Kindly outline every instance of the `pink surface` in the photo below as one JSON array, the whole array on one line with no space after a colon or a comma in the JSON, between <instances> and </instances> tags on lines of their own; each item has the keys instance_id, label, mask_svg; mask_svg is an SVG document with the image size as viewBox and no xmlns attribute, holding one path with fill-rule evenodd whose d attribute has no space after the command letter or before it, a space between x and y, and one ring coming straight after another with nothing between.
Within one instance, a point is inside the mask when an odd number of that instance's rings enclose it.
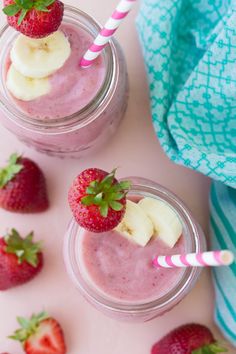
<instances>
[{"instance_id":1,"label":"pink surface","mask_svg":"<svg viewBox=\"0 0 236 354\"><path fill-rule=\"evenodd\" d=\"M193 291L172 311L148 323L126 324L107 318L89 305L78 293L66 273L62 258L62 245L64 233L70 217L70 212L66 202L67 191L71 181L81 169L96 166L110 171L115 166L119 166L119 176L136 175L153 179L171 189L184 200L206 232L208 220L208 190L209 182L206 177L171 163L163 153L155 137L151 122L148 103L148 94L141 54L134 25L135 11L133 11L118 31L117 36L126 54L131 88L129 106L126 116L114 139L100 151L79 161L51 158L37 153L18 142L14 136L1 127L0 132L0 165L4 162L8 155L13 151L21 152L37 161L42 167L47 178L50 193L51 207L47 213L29 216L13 214L0 210L0 235L13 226L24 234L34 228L37 239L44 239L45 266L41 274L30 283L0 294L0 353L6 351L12 354L24 354L18 344L6 338L18 326L15 319L16 315L27 315L45 309L59 320L64 328L69 354L149 354L151 345L168 331L178 325L189 322L203 323L210 327L218 338L222 338L213 323L213 290L208 271L204 270L201 277ZM73 0L70 4L80 5L82 9L97 17L101 21L105 21L116 4L116 0L102 0L103 6L98 2L91 0L77 2ZM4 23L2 14L0 14L0 24ZM231 349L228 354L235 354L236 350Z\"/></svg>"}]
</instances>

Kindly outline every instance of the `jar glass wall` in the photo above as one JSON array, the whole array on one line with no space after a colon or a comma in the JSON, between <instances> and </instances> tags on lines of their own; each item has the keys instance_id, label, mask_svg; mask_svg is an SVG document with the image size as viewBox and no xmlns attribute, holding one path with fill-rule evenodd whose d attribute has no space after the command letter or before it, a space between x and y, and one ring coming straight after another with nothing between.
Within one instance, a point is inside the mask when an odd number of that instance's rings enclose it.
<instances>
[{"instance_id":1,"label":"jar glass wall","mask_svg":"<svg viewBox=\"0 0 236 354\"><path fill-rule=\"evenodd\" d=\"M81 254L81 241L84 230L72 218L65 236L64 249L64 257L67 270L73 282L81 293L92 305L105 314L115 319L129 321L147 321L161 315L170 310L183 299L186 294L191 290L200 274L200 268L189 268L183 269L180 277L177 281L168 291L165 295L160 297L157 293L155 300L149 301L135 301L128 302L113 298L98 289L98 285L94 283L84 270L83 260ZM131 177L132 186L128 194L128 198L131 197L139 198L148 197L155 198L168 204L175 212L182 224L183 230L182 236L184 239L186 253L195 252L201 252L205 251L206 247L205 237L201 229L194 219L187 207L173 193L154 182L144 179L135 177Z\"/></svg>"},{"instance_id":2,"label":"jar glass wall","mask_svg":"<svg viewBox=\"0 0 236 354\"><path fill-rule=\"evenodd\" d=\"M48 155L81 157L102 145L106 141L115 133L127 107L128 89L128 81L126 63L121 49L117 41L112 39L102 54L105 65L105 77L101 87L94 98L84 107L79 111L71 115L58 119L36 119L31 117L18 108L11 98L6 88L6 61L13 42L19 33L7 25L0 32L0 45L1 49L0 56L0 122L23 142ZM75 8L69 6L65 6L65 11L63 20L63 24L69 24L82 29L90 34L94 39L101 28L94 19L85 13Z\"/></svg>"}]
</instances>

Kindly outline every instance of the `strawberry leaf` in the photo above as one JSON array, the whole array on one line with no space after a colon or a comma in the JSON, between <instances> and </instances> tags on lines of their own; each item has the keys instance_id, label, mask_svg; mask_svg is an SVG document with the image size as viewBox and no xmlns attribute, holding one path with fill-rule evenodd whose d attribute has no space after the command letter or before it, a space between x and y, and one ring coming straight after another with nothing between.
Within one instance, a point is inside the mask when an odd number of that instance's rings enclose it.
<instances>
[{"instance_id":1,"label":"strawberry leaf","mask_svg":"<svg viewBox=\"0 0 236 354\"><path fill-rule=\"evenodd\" d=\"M35 5L35 9L42 12L50 12L50 10L48 10L45 6L41 5Z\"/></svg>"},{"instance_id":2,"label":"strawberry leaf","mask_svg":"<svg viewBox=\"0 0 236 354\"><path fill-rule=\"evenodd\" d=\"M198 349L194 350L193 350L191 354L209 354L224 353L228 352L228 349L224 347L222 347L219 343L215 342L208 345L206 345Z\"/></svg>"},{"instance_id":3,"label":"strawberry leaf","mask_svg":"<svg viewBox=\"0 0 236 354\"><path fill-rule=\"evenodd\" d=\"M23 327L21 328L27 329L29 326L29 322L31 322L27 319L22 317L18 317L17 319L18 323Z\"/></svg>"},{"instance_id":4,"label":"strawberry leaf","mask_svg":"<svg viewBox=\"0 0 236 354\"><path fill-rule=\"evenodd\" d=\"M124 190L128 190L130 188L131 184L131 182L129 181L121 181L120 183L119 181L120 188Z\"/></svg>"},{"instance_id":5,"label":"strawberry leaf","mask_svg":"<svg viewBox=\"0 0 236 354\"><path fill-rule=\"evenodd\" d=\"M95 196L93 200L94 200L94 204L96 205L100 205L102 203L103 199L103 192L101 192L99 193Z\"/></svg>"},{"instance_id":6,"label":"strawberry leaf","mask_svg":"<svg viewBox=\"0 0 236 354\"><path fill-rule=\"evenodd\" d=\"M39 1L35 3L37 4L38 3L42 4L46 7L50 6L51 5L56 1L54 0L46 0L44 1Z\"/></svg>"},{"instance_id":7,"label":"strawberry leaf","mask_svg":"<svg viewBox=\"0 0 236 354\"><path fill-rule=\"evenodd\" d=\"M28 12L30 10L34 8L42 12L47 12L51 11L47 8L55 2L55 0L41 0L37 1L33 0L15 0L15 3L12 4L5 7L4 6L3 12L8 16L14 16L17 14L21 11L18 21L18 25L20 25L24 19Z\"/></svg>"},{"instance_id":8,"label":"strawberry leaf","mask_svg":"<svg viewBox=\"0 0 236 354\"><path fill-rule=\"evenodd\" d=\"M113 210L118 211L122 210L123 208L123 204L120 203L115 201L111 201L110 200L109 205Z\"/></svg>"},{"instance_id":9,"label":"strawberry leaf","mask_svg":"<svg viewBox=\"0 0 236 354\"><path fill-rule=\"evenodd\" d=\"M10 5L9 5L3 8L3 12L8 16L13 16L17 14L21 9L22 8L18 5L16 4L12 4Z\"/></svg>"},{"instance_id":10,"label":"strawberry leaf","mask_svg":"<svg viewBox=\"0 0 236 354\"><path fill-rule=\"evenodd\" d=\"M107 217L108 213L108 204L106 202L102 202L102 203L99 208L101 216L106 217Z\"/></svg>"},{"instance_id":11,"label":"strawberry leaf","mask_svg":"<svg viewBox=\"0 0 236 354\"><path fill-rule=\"evenodd\" d=\"M94 197L89 195L87 196L86 196L82 198L81 199L81 203L87 206L88 206L92 205L94 201Z\"/></svg>"},{"instance_id":12,"label":"strawberry leaf","mask_svg":"<svg viewBox=\"0 0 236 354\"><path fill-rule=\"evenodd\" d=\"M109 200L120 200L124 198L124 193L118 192L114 193L111 193L109 197Z\"/></svg>"},{"instance_id":13,"label":"strawberry leaf","mask_svg":"<svg viewBox=\"0 0 236 354\"><path fill-rule=\"evenodd\" d=\"M19 234L15 229L12 229L10 234L6 235L4 239L6 244L5 252L8 253L14 254L17 256L19 265L25 261L29 264L34 267L37 267L39 259L38 260L38 255L41 251L41 242L33 243L32 238L33 240L33 232L30 233L26 238L22 238Z\"/></svg>"},{"instance_id":14,"label":"strawberry leaf","mask_svg":"<svg viewBox=\"0 0 236 354\"><path fill-rule=\"evenodd\" d=\"M124 207L124 203L117 202L123 199L126 195L127 191L130 187L131 183L128 181L116 182L115 176L116 168L111 173L106 175L101 181L95 180L90 183L86 189L86 194L81 200L82 204L89 206L94 205L98 207L101 215L104 217L107 217L109 209L110 208L115 211L121 211Z\"/></svg>"},{"instance_id":15,"label":"strawberry leaf","mask_svg":"<svg viewBox=\"0 0 236 354\"><path fill-rule=\"evenodd\" d=\"M23 342L27 339L28 335L28 333L26 329L19 329L21 330L16 330L13 335L9 336L10 339L17 340L21 342Z\"/></svg>"},{"instance_id":16,"label":"strawberry leaf","mask_svg":"<svg viewBox=\"0 0 236 354\"><path fill-rule=\"evenodd\" d=\"M26 319L22 317L17 317L17 320L21 327L21 328L16 330L9 338L19 341L24 344L24 343L30 336L35 334L40 323L44 320L49 318L49 316L46 312L42 312L37 315L32 315L30 319Z\"/></svg>"},{"instance_id":17,"label":"strawberry leaf","mask_svg":"<svg viewBox=\"0 0 236 354\"><path fill-rule=\"evenodd\" d=\"M1 169L0 170L0 188L2 188L6 186L8 182L12 180L23 168L23 166L18 162L20 158L20 156L16 154L12 154L9 159L8 164L7 166Z\"/></svg>"},{"instance_id":18,"label":"strawberry leaf","mask_svg":"<svg viewBox=\"0 0 236 354\"><path fill-rule=\"evenodd\" d=\"M86 192L88 194L96 194L96 188L92 186L88 186L90 187L87 187Z\"/></svg>"},{"instance_id":19,"label":"strawberry leaf","mask_svg":"<svg viewBox=\"0 0 236 354\"><path fill-rule=\"evenodd\" d=\"M28 9L23 9L22 8L21 13L18 19L18 22L17 22L19 26L21 24L28 12Z\"/></svg>"}]
</instances>

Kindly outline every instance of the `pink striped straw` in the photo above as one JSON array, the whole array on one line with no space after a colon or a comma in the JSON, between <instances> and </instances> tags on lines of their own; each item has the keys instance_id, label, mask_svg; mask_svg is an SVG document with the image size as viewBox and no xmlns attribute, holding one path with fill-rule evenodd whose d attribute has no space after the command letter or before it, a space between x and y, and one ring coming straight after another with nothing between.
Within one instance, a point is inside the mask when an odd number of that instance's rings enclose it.
<instances>
[{"instance_id":1,"label":"pink striped straw","mask_svg":"<svg viewBox=\"0 0 236 354\"><path fill-rule=\"evenodd\" d=\"M167 268L190 267L196 267L219 266L226 266L231 264L234 260L234 256L232 252L228 250L221 250L217 251L212 251L200 253L192 253L183 255L161 256L156 256L153 260L153 265L157 268Z\"/></svg>"},{"instance_id":2,"label":"pink striped straw","mask_svg":"<svg viewBox=\"0 0 236 354\"><path fill-rule=\"evenodd\" d=\"M110 39L116 31L120 24L129 13L133 5L136 0L121 0L112 15L107 22L96 38L93 43L80 61L80 66L84 68L91 66L94 61L100 54L105 46L106 46Z\"/></svg>"}]
</instances>

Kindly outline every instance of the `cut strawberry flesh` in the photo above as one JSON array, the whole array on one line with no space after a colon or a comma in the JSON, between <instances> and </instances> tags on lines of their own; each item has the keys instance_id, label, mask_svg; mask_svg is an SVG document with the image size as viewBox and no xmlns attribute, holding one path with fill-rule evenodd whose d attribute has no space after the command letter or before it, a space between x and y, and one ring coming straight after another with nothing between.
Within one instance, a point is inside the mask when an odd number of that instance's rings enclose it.
<instances>
[{"instance_id":1,"label":"cut strawberry flesh","mask_svg":"<svg viewBox=\"0 0 236 354\"><path fill-rule=\"evenodd\" d=\"M40 323L36 333L29 338L25 343L24 348L27 354L65 354L66 352L62 331L59 325L52 319L48 319Z\"/></svg>"}]
</instances>

